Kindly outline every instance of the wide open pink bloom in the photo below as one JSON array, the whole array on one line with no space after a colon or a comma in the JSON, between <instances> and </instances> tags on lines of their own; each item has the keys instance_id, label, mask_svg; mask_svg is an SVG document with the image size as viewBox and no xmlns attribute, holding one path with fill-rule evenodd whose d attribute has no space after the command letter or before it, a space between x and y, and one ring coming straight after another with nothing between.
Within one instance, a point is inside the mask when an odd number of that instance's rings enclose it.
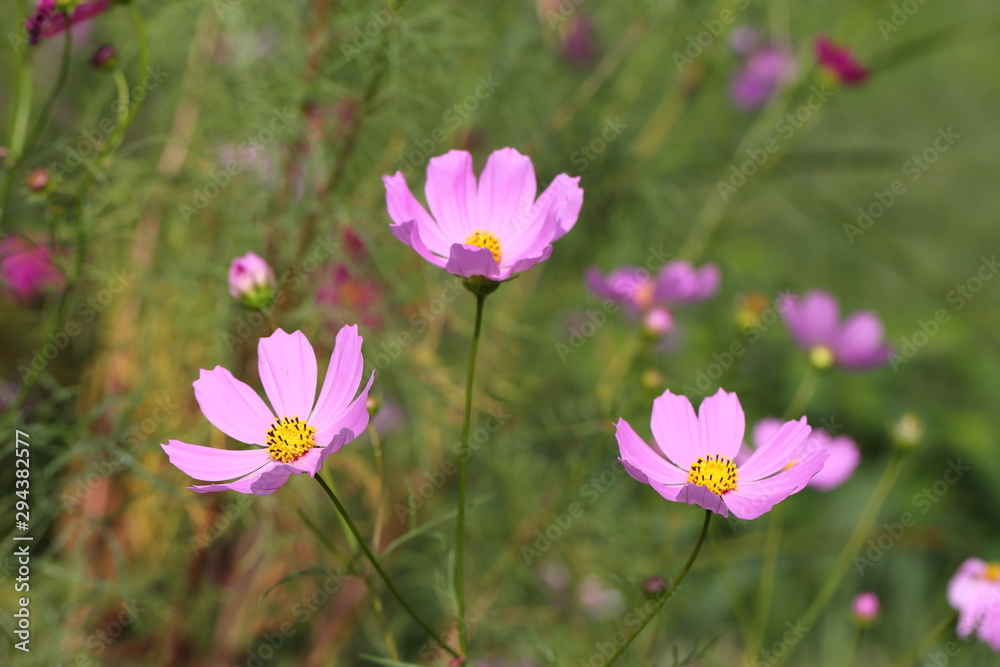
<instances>
[{"instance_id":1,"label":"wide open pink bloom","mask_svg":"<svg viewBox=\"0 0 1000 667\"><path fill-rule=\"evenodd\" d=\"M235 479L229 482L188 487L200 493L227 490L266 496L283 485L291 474L306 473L313 477L321 469L326 458L362 433L368 423L367 397L374 378L374 371L362 392L355 399L363 374L364 361L361 351L362 340L355 325L343 327L338 334L325 379L317 399L317 362L313 348L300 330L289 334L280 329L269 337L260 339L258 347L260 377L273 411L252 388L236 379L229 371L218 366L210 371L204 370L193 384L197 401L210 422L233 439L260 447L248 450L227 450L188 444L174 439L162 446L172 463L194 479L212 482Z\"/></svg>"},{"instance_id":2,"label":"wide open pink bloom","mask_svg":"<svg viewBox=\"0 0 1000 667\"><path fill-rule=\"evenodd\" d=\"M753 519L769 511L777 503L803 488L822 467L829 454L821 449L797 459L811 431L804 418L786 423L745 461L737 465L735 460L743 442L745 418L737 395L720 390L714 395L703 400L697 416L689 400L668 391L653 401L651 427L654 440L652 446L642 440L625 420L618 420L616 435L620 450L620 460L633 478L649 485L668 500L696 505L726 517L731 512L740 519Z\"/></svg>"},{"instance_id":3,"label":"wide open pink bloom","mask_svg":"<svg viewBox=\"0 0 1000 667\"><path fill-rule=\"evenodd\" d=\"M26 22L26 28L31 44L36 44L40 39L54 36L63 32L69 27L98 16L112 7L112 0L92 0L79 3L68 15L60 9L56 0L38 0L35 10Z\"/></svg>"},{"instance_id":4,"label":"wide open pink bloom","mask_svg":"<svg viewBox=\"0 0 1000 667\"><path fill-rule=\"evenodd\" d=\"M537 181L531 160L511 147L492 152L477 184L471 155L467 151L453 150L428 162L425 195L431 214L413 196L401 172L383 177L392 233L433 264L462 277L482 276L497 282L506 280L548 258L552 251L552 243L568 232L576 223L583 202L583 190L578 186L579 178L560 173L536 200Z\"/></svg>"},{"instance_id":5,"label":"wide open pink bloom","mask_svg":"<svg viewBox=\"0 0 1000 667\"><path fill-rule=\"evenodd\" d=\"M1000 562L986 562L977 558L969 558L960 567L949 583L947 593L949 604L960 613L956 630L959 637L966 638L975 631L980 639L990 645L993 650L1000 652Z\"/></svg>"},{"instance_id":6,"label":"wide open pink bloom","mask_svg":"<svg viewBox=\"0 0 1000 667\"><path fill-rule=\"evenodd\" d=\"M808 486L820 491L828 491L840 486L850 478L861 461L860 451L856 443L846 435L832 436L823 429L813 429L797 458L801 458L814 450L825 450L830 454L822 469L809 481ZM771 440L784 423L780 420L775 418L765 418L758 421L753 430L753 442L755 448L759 448L762 444Z\"/></svg>"}]
</instances>

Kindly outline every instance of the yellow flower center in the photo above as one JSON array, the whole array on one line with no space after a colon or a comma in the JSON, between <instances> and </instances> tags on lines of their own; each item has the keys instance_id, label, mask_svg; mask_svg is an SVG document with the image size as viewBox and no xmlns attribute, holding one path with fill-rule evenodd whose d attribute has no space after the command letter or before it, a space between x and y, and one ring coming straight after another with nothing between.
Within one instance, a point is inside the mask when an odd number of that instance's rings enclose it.
<instances>
[{"instance_id":1,"label":"yellow flower center","mask_svg":"<svg viewBox=\"0 0 1000 667\"><path fill-rule=\"evenodd\" d=\"M501 260L501 244L499 238L492 233L481 230L475 230L464 242L465 244L487 249L491 252L498 266Z\"/></svg>"},{"instance_id":2,"label":"yellow flower center","mask_svg":"<svg viewBox=\"0 0 1000 667\"><path fill-rule=\"evenodd\" d=\"M985 578L990 581L1000 581L1000 562L994 562L987 563L987 566L985 574Z\"/></svg>"},{"instance_id":3,"label":"yellow flower center","mask_svg":"<svg viewBox=\"0 0 1000 667\"><path fill-rule=\"evenodd\" d=\"M731 459L717 454L706 457L699 457L690 467L687 481L707 488L714 493L720 495L727 491L737 489L738 471L736 466Z\"/></svg>"},{"instance_id":4,"label":"yellow flower center","mask_svg":"<svg viewBox=\"0 0 1000 667\"><path fill-rule=\"evenodd\" d=\"M830 368L833 364L835 359L833 352L829 347L823 345L819 345L812 348L809 353L809 360L812 365L818 369L823 370Z\"/></svg>"},{"instance_id":5,"label":"yellow flower center","mask_svg":"<svg viewBox=\"0 0 1000 667\"><path fill-rule=\"evenodd\" d=\"M267 451L271 458L282 463L289 463L295 461L310 449L316 446L315 441L316 428L295 417L282 417L273 423L267 433Z\"/></svg>"}]
</instances>

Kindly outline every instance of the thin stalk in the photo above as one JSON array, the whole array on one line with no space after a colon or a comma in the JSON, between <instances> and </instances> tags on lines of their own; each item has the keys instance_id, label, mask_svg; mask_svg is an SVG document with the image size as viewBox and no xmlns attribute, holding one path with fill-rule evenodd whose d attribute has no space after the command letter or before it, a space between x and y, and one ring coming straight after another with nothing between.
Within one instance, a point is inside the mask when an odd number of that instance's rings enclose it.
<instances>
[{"instance_id":1,"label":"thin stalk","mask_svg":"<svg viewBox=\"0 0 1000 667\"><path fill-rule=\"evenodd\" d=\"M769 620L777 571L777 564L783 530L784 510L785 504L779 504L772 510L765 540L755 616L755 623L754 640L750 647L750 655L755 655L762 645L765 637Z\"/></svg>"},{"instance_id":2,"label":"thin stalk","mask_svg":"<svg viewBox=\"0 0 1000 667\"><path fill-rule=\"evenodd\" d=\"M57 98L61 92L67 80L69 70L72 40L71 36L72 31L67 28L64 33L63 47L60 68L54 88L46 100L33 128L22 150L22 154L27 154L46 128ZM20 154L17 159L20 160Z\"/></svg>"},{"instance_id":3,"label":"thin stalk","mask_svg":"<svg viewBox=\"0 0 1000 667\"><path fill-rule=\"evenodd\" d=\"M418 615L402 596L380 564L374 553L370 550L357 527L336 495L333 490L321 475L317 474L315 478L331 500L350 531L378 574L394 597L420 627L443 649L455 657L460 657L458 653L439 638L437 633Z\"/></svg>"},{"instance_id":4,"label":"thin stalk","mask_svg":"<svg viewBox=\"0 0 1000 667\"><path fill-rule=\"evenodd\" d=\"M671 583L669 590L662 595L652 611L625 641L619 649L605 662L603 667L609 667L619 658L633 641L673 595L693 565L696 558L706 537L712 513L710 510L705 510L705 517L701 532L695 547L681 570Z\"/></svg>"},{"instance_id":5,"label":"thin stalk","mask_svg":"<svg viewBox=\"0 0 1000 667\"><path fill-rule=\"evenodd\" d=\"M472 398L476 358L481 330L483 309L486 295L477 294L476 315L467 371L465 399L465 411L461 439L458 486L454 584L459 625L459 638L462 655L466 655L468 643L464 580L464 534L466 499L466 471L469 454L468 442L471 424Z\"/></svg>"},{"instance_id":6,"label":"thin stalk","mask_svg":"<svg viewBox=\"0 0 1000 667\"><path fill-rule=\"evenodd\" d=\"M806 370L804 375L783 416L784 419L791 419L802 415L812 399L818 387L820 374L810 366Z\"/></svg>"}]
</instances>

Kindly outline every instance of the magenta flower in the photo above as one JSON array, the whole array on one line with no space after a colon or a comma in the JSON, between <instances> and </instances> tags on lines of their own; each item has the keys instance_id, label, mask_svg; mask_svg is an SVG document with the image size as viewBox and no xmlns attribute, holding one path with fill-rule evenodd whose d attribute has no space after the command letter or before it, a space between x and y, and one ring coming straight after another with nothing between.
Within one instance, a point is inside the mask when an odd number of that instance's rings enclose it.
<instances>
[{"instance_id":1,"label":"magenta flower","mask_svg":"<svg viewBox=\"0 0 1000 667\"><path fill-rule=\"evenodd\" d=\"M818 36L815 41L814 45L816 57L821 67L833 73L841 84L850 86L863 84L869 75L869 69L858 62L848 48L838 46L824 36Z\"/></svg>"},{"instance_id":2,"label":"magenta flower","mask_svg":"<svg viewBox=\"0 0 1000 667\"><path fill-rule=\"evenodd\" d=\"M630 318L642 318L645 328L658 336L667 333L673 328L673 319L670 309L676 305L699 302L710 298L717 293L721 277L720 268L710 263L696 269L689 262L679 260L666 264L656 276L652 276L645 268L634 266L625 266L614 270L605 277L595 266L586 271L586 283L597 296L612 300L621 305Z\"/></svg>"},{"instance_id":3,"label":"magenta flower","mask_svg":"<svg viewBox=\"0 0 1000 667\"><path fill-rule=\"evenodd\" d=\"M495 282L504 281L548 258L552 251L552 244L575 226L582 205L583 191L578 187L579 178L560 173L536 201L536 178L531 160L511 147L491 153L477 185L471 154L456 150L431 159L428 165L425 194L433 218L413 196L401 172L383 177L392 233L431 263L462 277L482 276Z\"/></svg>"},{"instance_id":4,"label":"magenta flower","mask_svg":"<svg viewBox=\"0 0 1000 667\"><path fill-rule=\"evenodd\" d=\"M874 592L866 591L858 594L855 598L852 604L852 613L856 621L862 625L866 625L870 624L876 620L880 613L880 600Z\"/></svg>"},{"instance_id":5,"label":"magenta flower","mask_svg":"<svg viewBox=\"0 0 1000 667\"><path fill-rule=\"evenodd\" d=\"M34 11L28 18L25 26L31 44L37 44L41 39L54 36L63 32L69 27L93 18L107 11L113 5L112 0L93 0L79 3L70 12L64 9L65 5L57 0L39 0Z\"/></svg>"},{"instance_id":6,"label":"magenta flower","mask_svg":"<svg viewBox=\"0 0 1000 667\"><path fill-rule=\"evenodd\" d=\"M802 489L822 467L828 456L828 452L817 450L798 458L811 431L804 418L786 423L745 461L738 465L735 461L742 444L745 427L745 417L737 396L721 389L714 395L703 400L696 416L689 399L667 392L654 400L651 421L654 444L650 446L640 438L623 418L616 425L616 436L620 450L620 460L633 478L652 487L666 499L698 506L724 516L731 512L740 519L753 519L769 511L774 505Z\"/></svg>"},{"instance_id":7,"label":"magenta flower","mask_svg":"<svg viewBox=\"0 0 1000 667\"><path fill-rule=\"evenodd\" d=\"M593 36L594 21L586 13L579 11L570 18L562 39L562 54L565 59L580 65L585 65L593 61L597 54L597 48Z\"/></svg>"},{"instance_id":8,"label":"magenta flower","mask_svg":"<svg viewBox=\"0 0 1000 667\"><path fill-rule=\"evenodd\" d=\"M808 486L819 491L828 491L840 486L850 478L860 462L860 450L854 441L848 436L832 436L823 429L813 429L801 451L797 453L796 459L800 459L814 451L825 451L830 454L822 469L809 481ZM775 418L763 418L755 426L753 432L753 441L756 448L772 439L784 423L780 420Z\"/></svg>"},{"instance_id":9,"label":"magenta flower","mask_svg":"<svg viewBox=\"0 0 1000 667\"><path fill-rule=\"evenodd\" d=\"M382 323L383 292L379 282L365 278L360 272L350 268L345 263L337 263L333 267L328 279L318 287L315 296L315 303L332 312L333 322L348 315L355 321L360 321L366 328L379 328Z\"/></svg>"},{"instance_id":10,"label":"magenta flower","mask_svg":"<svg viewBox=\"0 0 1000 667\"><path fill-rule=\"evenodd\" d=\"M993 561L988 563L978 558L969 558L960 567L949 583L947 593L949 604L959 612L957 634L962 638L968 637L974 632L995 651L1000 652L1000 562Z\"/></svg>"},{"instance_id":11,"label":"magenta flower","mask_svg":"<svg viewBox=\"0 0 1000 667\"><path fill-rule=\"evenodd\" d=\"M272 301L277 283L272 269L264 259L252 252L247 252L244 256L235 258L231 262L228 278L229 293L235 299L251 308L259 308Z\"/></svg>"},{"instance_id":12,"label":"magenta flower","mask_svg":"<svg viewBox=\"0 0 1000 667\"><path fill-rule=\"evenodd\" d=\"M893 349L883 342L884 334L883 325L877 316L869 311L860 311L852 314L841 324L839 320L839 305L835 298L825 291L815 290L807 293L801 298L790 296L780 304L781 315L791 335L798 345L809 352L810 360L817 368L824 369L835 364L851 370L864 370L879 366L887 362Z\"/></svg>"},{"instance_id":13,"label":"magenta flower","mask_svg":"<svg viewBox=\"0 0 1000 667\"><path fill-rule=\"evenodd\" d=\"M13 235L0 239L0 279L19 301L30 302L39 298L48 291L62 289L65 283L64 276L54 264L53 254L48 246L23 239Z\"/></svg>"},{"instance_id":14,"label":"magenta flower","mask_svg":"<svg viewBox=\"0 0 1000 667\"><path fill-rule=\"evenodd\" d=\"M742 109L752 109L764 106L781 86L793 80L796 73L794 56L785 49L773 46L766 46L751 54L746 60L732 82L730 90L731 97L736 106Z\"/></svg>"},{"instance_id":15,"label":"magenta flower","mask_svg":"<svg viewBox=\"0 0 1000 667\"><path fill-rule=\"evenodd\" d=\"M325 379L317 399L317 365L314 349L300 331L289 334L280 329L258 342L259 371L264 390L274 410L270 409L252 388L238 380L227 370L219 366L210 371L202 370L199 379L193 383L196 398L203 413L210 422L233 439L261 447L249 450L227 450L188 444L174 439L162 446L172 464L195 479L212 482L239 478L231 482L187 487L199 493L229 490L266 496L283 485L291 474L307 473L311 478L321 469L327 457L361 434L370 420L366 402L374 377L372 373L366 386L355 399L363 374L362 340L355 325L343 327L338 334Z\"/></svg>"}]
</instances>

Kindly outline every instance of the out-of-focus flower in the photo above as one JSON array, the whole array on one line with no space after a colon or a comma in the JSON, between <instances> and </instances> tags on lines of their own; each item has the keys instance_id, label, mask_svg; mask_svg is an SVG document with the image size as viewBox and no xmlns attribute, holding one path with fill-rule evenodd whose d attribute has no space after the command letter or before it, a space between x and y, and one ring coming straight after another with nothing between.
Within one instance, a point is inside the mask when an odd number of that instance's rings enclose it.
<instances>
[{"instance_id":1,"label":"out-of-focus flower","mask_svg":"<svg viewBox=\"0 0 1000 667\"><path fill-rule=\"evenodd\" d=\"M93 18L107 11L113 4L112 0L94 0L82 2L59 0L38 0L35 10L27 19L25 27L31 44L36 44L42 39L54 36L63 32L69 27Z\"/></svg>"},{"instance_id":2,"label":"out-of-focus flower","mask_svg":"<svg viewBox=\"0 0 1000 667\"><path fill-rule=\"evenodd\" d=\"M869 74L869 69L857 61L850 49L836 45L825 36L818 36L814 42L815 55L820 66L833 74L842 85L851 86L859 85L865 82Z\"/></svg>"},{"instance_id":3,"label":"out-of-focus flower","mask_svg":"<svg viewBox=\"0 0 1000 667\"><path fill-rule=\"evenodd\" d=\"M577 589L577 596L585 611L593 618L599 619L618 615L624 606L624 599L620 591L608 585L596 575L586 575Z\"/></svg>"},{"instance_id":4,"label":"out-of-focus flower","mask_svg":"<svg viewBox=\"0 0 1000 667\"><path fill-rule=\"evenodd\" d=\"M593 36L594 22L586 12L577 11L566 23L563 29L564 33L562 39L562 56L575 64L585 65L591 63L597 55L597 47Z\"/></svg>"},{"instance_id":5,"label":"out-of-focus flower","mask_svg":"<svg viewBox=\"0 0 1000 667\"><path fill-rule=\"evenodd\" d=\"M757 50L761 43L761 39L759 31L754 27L747 25L741 25L736 27L730 32L729 39L730 47L734 53L739 55L748 56Z\"/></svg>"},{"instance_id":6,"label":"out-of-focus flower","mask_svg":"<svg viewBox=\"0 0 1000 667\"><path fill-rule=\"evenodd\" d=\"M717 293L722 274L717 266L708 263L697 269L688 262L678 260L667 264L654 277L643 267L625 266L614 270L605 276L595 266L588 269L585 275L587 284L596 295L614 301L620 305L630 318L641 318L645 329L655 336L661 336L673 330L673 317L670 310L673 306L707 300Z\"/></svg>"},{"instance_id":7,"label":"out-of-focus flower","mask_svg":"<svg viewBox=\"0 0 1000 667\"><path fill-rule=\"evenodd\" d=\"M808 352L810 361L817 369L826 369L834 365L853 370L866 370L885 364L892 353L892 347L883 342L884 334L883 325L877 316L868 310L852 313L841 325L839 305L833 296L823 290L813 290L800 298L789 297L782 306L781 315L792 337L798 345Z\"/></svg>"},{"instance_id":8,"label":"out-of-focus flower","mask_svg":"<svg viewBox=\"0 0 1000 667\"><path fill-rule=\"evenodd\" d=\"M48 171L43 168L38 168L30 172L25 182L26 185L31 192L38 193L44 192L52 182Z\"/></svg>"},{"instance_id":9,"label":"out-of-focus flower","mask_svg":"<svg viewBox=\"0 0 1000 667\"><path fill-rule=\"evenodd\" d=\"M578 186L579 178L560 173L536 200L537 181L531 160L511 147L491 153L477 185L471 154L455 150L429 160L425 192L431 214L414 198L401 172L383 177L392 233L431 263L464 278L480 277L495 283L505 281L551 256L552 244L575 226L583 201L583 190Z\"/></svg>"},{"instance_id":10,"label":"out-of-focus flower","mask_svg":"<svg viewBox=\"0 0 1000 667\"><path fill-rule=\"evenodd\" d=\"M94 68L108 70L113 69L117 66L118 60L117 52L114 46L110 44L103 44L95 51L90 60L90 63Z\"/></svg>"},{"instance_id":11,"label":"out-of-focus flower","mask_svg":"<svg viewBox=\"0 0 1000 667\"><path fill-rule=\"evenodd\" d=\"M912 450L919 446L923 439L926 428L926 423L918 415L911 413L905 413L896 421L892 428L891 436L894 445L902 450Z\"/></svg>"},{"instance_id":12,"label":"out-of-focus flower","mask_svg":"<svg viewBox=\"0 0 1000 667\"><path fill-rule=\"evenodd\" d=\"M330 278L318 287L315 298L317 304L336 313L336 319L358 321L366 327L377 327L381 325L382 288L379 282L359 276L359 270L353 270L343 263L337 263L332 269Z\"/></svg>"},{"instance_id":13,"label":"out-of-focus flower","mask_svg":"<svg viewBox=\"0 0 1000 667\"><path fill-rule=\"evenodd\" d=\"M828 491L840 486L850 478L861 461L860 451L854 440L847 436L832 436L823 429L814 429L800 451L796 452L795 459L790 465L796 465L797 461L814 451L825 451L830 454L823 467L806 485L820 491ZM773 439L783 424L781 420L773 418L763 418L755 425L752 438L755 448ZM745 449L737 459L737 463L742 463L742 457L748 457L749 450Z\"/></svg>"},{"instance_id":14,"label":"out-of-focus flower","mask_svg":"<svg viewBox=\"0 0 1000 667\"><path fill-rule=\"evenodd\" d=\"M764 46L747 57L741 68L732 81L730 91L731 97L736 106L742 109L752 109L764 106L780 87L795 79L796 73L794 57L788 49L778 46Z\"/></svg>"},{"instance_id":15,"label":"out-of-focus flower","mask_svg":"<svg viewBox=\"0 0 1000 667\"><path fill-rule=\"evenodd\" d=\"M274 291L277 285L275 275L267 262L253 252L249 252L243 256L232 259L228 278L229 292L231 296L249 308L260 309L268 305L274 299Z\"/></svg>"},{"instance_id":16,"label":"out-of-focus flower","mask_svg":"<svg viewBox=\"0 0 1000 667\"><path fill-rule=\"evenodd\" d=\"M880 600L874 592L866 591L858 594L853 601L852 606L852 612L855 622L864 627L873 623L878 617L880 613Z\"/></svg>"},{"instance_id":17,"label":"out-of-focus flower","mask_svg":"<svg viewBox=\"0 0 1000 667\"><path fill-rule=\"evenodd\" d=\"M770 300L765 294L758 292L752 292L738 296L735 317L735 321L738 327L743 331L749 331L761 325L761 317L771 304Z\"/></svg>"},{"instance_id":18,"label":"out-of-focus flower","mask_svg":"<svg viewBox=\"0 0 1000 667\"><path fill-rule=\"evenodd\" d=\"M813 451L800 456L811 431L804 418L784 424L745 461L738 465L735 461L743 443L745 417L737 395L720 390L714 395L703 400L696 416L689 399L667 392L654 400L651 423L654 445L650 446L638 436L631 426L622 418L616 425L616 436L620 450L620 460L633 478L652 487L666 499L698 506L724 516L731 512L740 519L753 519L769 511L774 505L804 488L812 477L821 470L829 455L825 450Z\"/></svg>"},{"instance_id":19,"label":"out-of-focus flower","mask_svg":"<svg viewBox=\"0 0 1000 667\"><path fill-rule=\"evenodd\" d=\"M48 292L62 289L66 283L64 277L55 264L52 250L42 242L27 241L17 236L10 235L0 240L0 279L18 301L29 302L36 300Z\"/></svg>"},{"instance_id":20,"label":"out-of-focus flower","mask_svg":"<svg viewBox=\"0 0 1000 667\"><path fill-rule=\"evenodd\" d=\"M355 399L362 378L364 362L357 325L343 327L338 334L322 388L317 400L317 364L314 349L300 331L289 334L280 329L258 342L260 379L274 411L249 387L220 366L210 371L202 370L199 379L193 383L196 398L205 417L215 426L233 439L261 447L253 450L228 450L189 444L174 439L161 446L167 454L171 463L194 479L212 482L238 478L231 482L187 487L200 493L228 490L267 496L283 485L291 474L306 473L312 477L321 469L326 458L362 433L368 424L367 397L374 378L373 371L366 386Z\"/></svg>"},{"instance_id":21,"label":"out-of-focus flower","mask_svg":"<svg viewBox=\"0 0 1000 667\"><path fill-rule=\"evenodd\" d=\"M569 586L570 580L570 573L565 563L558 561L544 561L539 568L539 578L545 586L554 591L560 591L564 590Z\"/></svg>"},{"instance_id":22,"label":"out-of-focus flower","mask_svg":"<svg viewBox=\"0 0 1000 667\"><path fill-rule=\"evenodd\" d=\"M975 631L979 639L985 642L995 651L1000 652L1000 561L986 562L977 558L969 558L960 567L949 583L947 593L949 604L959 612L957 631L958 637L967 638Z\"/></svg>"},{"instance_id":23,"label":"out-of-focus flower","mask_svg":"<svg viewBox=\"0 0 1000 667\"><path fill-rule=\"evenodd\" d=\"M656 599L663 595L669 588L669 583L662 576L654 576L645 579L642 585L643 592L648 598Z\"/></svg>"},{"instance_id":24,"label":"out-of-focus flower","mask_svg":"<svg viewBox=\"0 0 1000 667\"><path fill-rule=\"evenodd\" d=\"M227 143L218 148L219 164L231 174L246 172L253 172L264 183L271 185L277 182L278 174L276 162L260 143L248 144L238 147L233 143Z\"/></svg>"}]
</instances>

